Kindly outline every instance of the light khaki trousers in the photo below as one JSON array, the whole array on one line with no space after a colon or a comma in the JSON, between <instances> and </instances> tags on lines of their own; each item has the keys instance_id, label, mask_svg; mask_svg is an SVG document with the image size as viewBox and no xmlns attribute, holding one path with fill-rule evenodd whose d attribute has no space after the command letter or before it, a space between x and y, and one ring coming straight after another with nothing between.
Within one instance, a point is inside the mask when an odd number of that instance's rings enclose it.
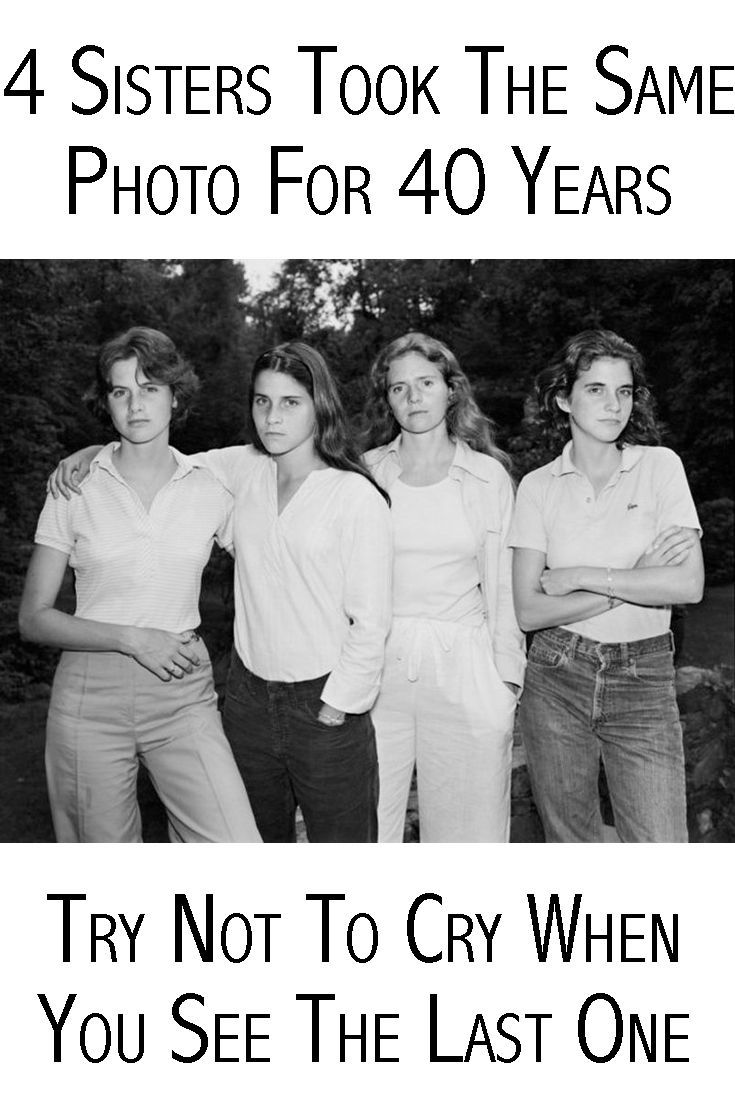
<instances>
[{"instance_id":1,"label":"light khaki trousers","mask_svg":"<svg viewBox=\"0 0 735 1102\"><path fill-rule=\"evenodd\" d=\"M137 796L138 764L143 762L166 809L171 842L245 842L260 841L243 783L221 725L208 654L202 641L197 642L200 665L181 679L163 682L131 658L117 653L64 652L56 672L47 721L46 770L54 829L58 842L141 842L141 822Z\"/></svg>"}]
</instances>

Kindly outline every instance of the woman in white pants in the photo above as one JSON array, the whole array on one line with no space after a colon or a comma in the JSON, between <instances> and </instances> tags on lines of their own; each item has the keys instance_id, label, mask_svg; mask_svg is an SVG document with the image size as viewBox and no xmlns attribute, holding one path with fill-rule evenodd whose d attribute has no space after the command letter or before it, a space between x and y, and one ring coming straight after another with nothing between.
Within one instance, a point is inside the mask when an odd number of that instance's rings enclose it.
<instances>
[{"instance_id":1,"label":"woman in white pants","mask_svg":"<svg viewBox=\"0 0 735 1102\"><path fill-rule=\"evenodd\" d=\"M505 544L514 502L507 457L493 442L492 425L475 403L468 381L450 350L441 341L411 332L382 349L371 369L370 438L375 447L364 456L370 472L391 495L394 536L394 613L381 689L373 714L380 762L379 841L402 842L407 801L414 764L417 770L421 841L507 841L509 836L511 756L514 713L525 665L523 641L512 606L511 553Z\"/></svg>"}]
</instances>

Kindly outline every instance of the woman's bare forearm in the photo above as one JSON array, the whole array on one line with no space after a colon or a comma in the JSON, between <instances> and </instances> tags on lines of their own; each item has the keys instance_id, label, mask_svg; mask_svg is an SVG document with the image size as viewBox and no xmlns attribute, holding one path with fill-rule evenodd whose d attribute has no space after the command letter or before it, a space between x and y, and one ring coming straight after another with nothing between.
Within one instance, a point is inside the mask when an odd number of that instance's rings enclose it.
<instances>
[{"instance_id":1,"label":"woman's bare forearm","mask_svg":"<svg viewBox=\"0 0 735 1102\"><path fill-rule=\"evenodd\" d=\"M130 655L134 654L137 629L133 627L84 619L67 614L56 608L46 608L27 610L21 609L19 624L21 636L28 642L64 650L87 651L115 651Z\"/></svg>"},{"instance_id":2,"label":"woman's bare forearm","mask_svg":"<svg viewBox=\"0 0 735 1102\"><path fill-rule=\"evenodd\" d=\"M623 602L615 600L611 606L607 598L590 592L576 591L560 596L551 596L539 591L525 595L516 605L516 613L521 629L526 632L586 620L598 615Z\"/></svg>"},{"instance_id":3,"label":"woman's bare forearm","mask_svg":"<svg viewBox=\"0 0 735 1102\"><path fill-rule=\"evenodd\" d=\"M657 566L623 570L594 567L576 567L576 588L592 593L607 595L609 591L625 602L646 606L697 603L702 599L703 580L698 571L690 569L686 563L681 566Z\"/></svg>"}]
</instances>

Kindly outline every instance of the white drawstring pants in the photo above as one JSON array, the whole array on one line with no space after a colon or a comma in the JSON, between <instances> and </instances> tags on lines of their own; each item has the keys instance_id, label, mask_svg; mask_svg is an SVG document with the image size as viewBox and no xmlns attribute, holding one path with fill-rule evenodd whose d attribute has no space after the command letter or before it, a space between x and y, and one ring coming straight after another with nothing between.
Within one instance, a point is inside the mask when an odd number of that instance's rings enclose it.
<instances>
[{"instance_id":1,"label":"white drawstring pants","mask_svg":"<svg viewBox=\"0 0 735 1102\"><path fill-rule=\"evenodd\" d=\"M378 842L402 842L407 801L414 764L417 768L420 837L422 842L508 842L510 825L510 791L515 695L503 684L493 661L491 641L485 623L478 624L400 617L394 619L388 642L381 690L373 710L378 752L380 791L378 811Z\"/></svg>"}]
</instances>

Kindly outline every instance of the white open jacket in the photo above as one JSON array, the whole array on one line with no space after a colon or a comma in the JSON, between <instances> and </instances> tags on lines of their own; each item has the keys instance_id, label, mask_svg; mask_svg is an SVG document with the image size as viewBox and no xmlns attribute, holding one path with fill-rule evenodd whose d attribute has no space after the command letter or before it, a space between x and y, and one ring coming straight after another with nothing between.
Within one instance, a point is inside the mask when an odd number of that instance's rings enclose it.
<instances>
[{"instance_id":1,"label":"white open jacket","mask_svg":"<svg viewBox=\"0 0 735 1102\"><path fill-rule=\"evenodd\" d=\"M512 550L507 543L514 503L514 494L512 481L500 462L488 455L477 452L458 440L448 476L460 482L462 503L469 523L476 539L477 559L487 627L490 635L495 663L502 680L522 685L525 667L525 641L515 616L512 592ZM399 436L390 443L371 450L362 457L375 480L390 493L390 488L401 472L399 441Z\"/></svg>"}]
</instances>

